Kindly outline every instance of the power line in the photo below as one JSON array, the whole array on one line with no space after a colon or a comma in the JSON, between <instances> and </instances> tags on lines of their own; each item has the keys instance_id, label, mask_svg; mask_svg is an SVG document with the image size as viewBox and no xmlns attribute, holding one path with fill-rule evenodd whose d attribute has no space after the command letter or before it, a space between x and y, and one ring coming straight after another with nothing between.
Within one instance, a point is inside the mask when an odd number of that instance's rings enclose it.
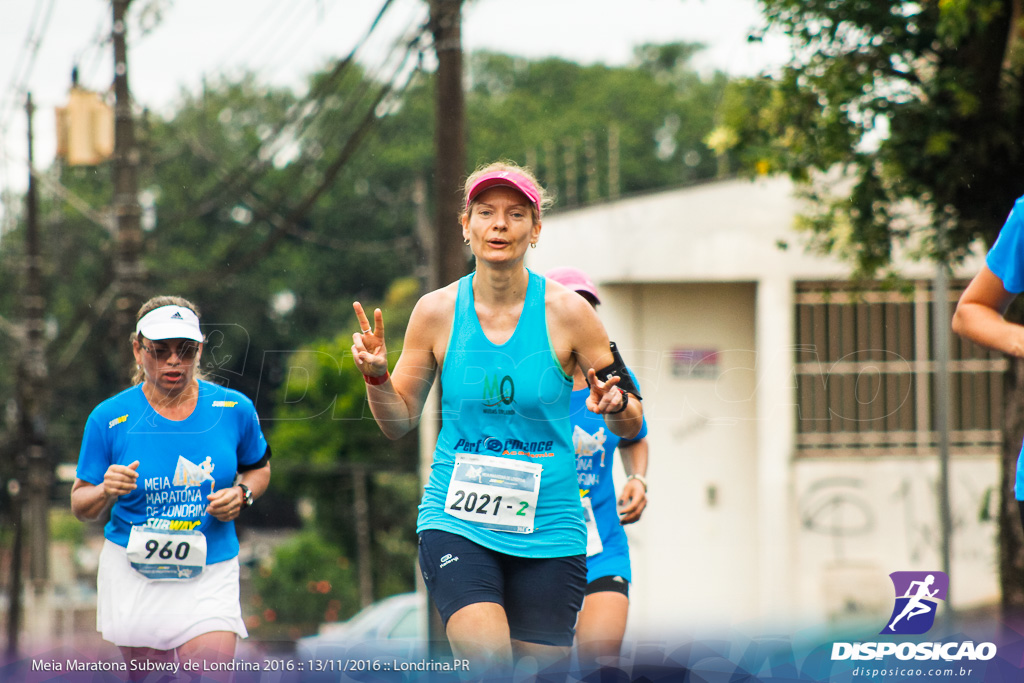
<instances>
[{"instance_id":1,"label":"power line","mask_svg":"<svg viewBox=\"0 0 1024 683\"><path fill-rule=\"evenodd\" d=\"M280 26L281 22L278 16L286 16L289 10L293 12L299 6L299 2L280 2L276 0L269 0L268 5L274 9L257 12L258 18L248 29L241 33L242 38L226 49L217 61L218 65L217 69L223 71L223 65L229 61L235 59L240 55L251 52L251 44L258 46L265 46L267 39L263 37L265 27L270 27L272 36L272 31Z\"/></svg>"},{"instance_id":2,"label":"power line","mask_svg":"<svg viewBox=\"0 0 1024 683\"><path fill-rule=\"evenodd\" d=\"M426 25L426 17L413 19L404 30L402 40L396 43L395 48L374 73L366 73L359 83L356 92L349 95L341 111L324 108L323 101L316 102L320 109L316 114L325 117L328 127L317 130L317 138L331 140L343 136L343 131L363 107L375 83L394 85L402 74L409 60L412 51L425 35ZM315 163L314 154L307 148L299 160L289 165L288 173L294 177L294 183L299 182L299 176L306 172L306 166ZM370 107L371 111L379 107L383 101L396 96L392 92L384 95L384 100L377 96ZM416 69L412 69L401 89L403 93ZM307 118L303 133L315 122ZM406 51L399 56L398 48L402 48ZM390 68L390 75L384 77L384 72ZM283 202L285 198L281 196L278 201ZM378 112L378 117L384 115Z\"/></svg>"},{"instance_id":3,"label":"power line","mask_svg":"<svg viewBox=\"0 0 1024 683\"><path fill-rule=\"evenodd\" d=\"M273 162L273 155L261 153L279 143L284 134L293 129L295 140L301 139L323 111L323 100L343 78L355 62L355 57L377 29L383 17L394 1L384 0L380 9L364 34L345 57L337 62L329 75L314 85L303 99L293 106L289 115L277 124L272 132L245 156L247 160L223 171L212 188L203 191L198 199L191 204L195 209L186 215L172 216L169 220L176 222L205 215L242 192L242 188L252 188Z\"/></svg>"},{"instance_id":4,"label":"power line","mask_svg":"<svg viewBox=\"0 0 1024 683\"><path fill-rule=\"evenodd\" d=\"M296 226L317 200L333 183L338 174L347 163L365 136L375 125L383 115L379 110L381 103L396 92L400 95L408 86L419 69L418 67L411 70L400 87L396 87L394 80L390 80L383 85L355 131L350 135L341 151L326 170L319 185L281 221L277 221L268 237L257 247L236 260L226 253L212 261L219 263L232 263L221 271L206 276L216 278L237 273L250 267L265 257L288 232L291 227ZM396 68L392 78L397 78L402 72L406 63L411 55L418 52L416 46L420 39L418 35L407 44L405 56Z\"/></svg>"},{"instance_id":5,"label":"power line","mask_svg":"<svg viewBox=\"0 0 1024 683\"><path fill-rule=\"evenodd\" d=\"M302 217L333 180L371 128L380 113L379 107L387 98L400 96L415 76L417 68L406 72L404 81L400 86L396 83L422 34L422 27L414 38L407 41L405 55L369 107L363 122L349 138L344 148L325 175L322 183L310 196L286 217L270 210L263 213L274 228L272 234L257 249L243 256L239 267L230 271L235 272L256 262L272 250L277 241L286 235L331 248L340 248L344 246L341 241L305 230L298 224ZM68 329L74 328L75 332L66 340L67 346L61 356L59 364L63 368L70 364L97 321L104 316L114 289L107 284L105 294L100 298L106 303L98 310L84 311ZM392 0L386 0L363 40L359 42L326 80L327 84L335 82L352 63L355 53L377 26ZM89 217L109 230L110 222L95 214ZM367 243L356 246L366 251L382 248L377 245ZM406 244L395 240L390 249L405 248ZM314 100L317 115L322 111L322 102ZM246 199L255 204L258 198L246 195ZM314 88L312 94L321 94L322 88ZM307 117L302 129L311 125ZM79 210L85 211L86 206L79 206Z\"/></svg>"},{"instance_id":6,"label":"power line","mask_svg":"<svg viewBox=\"0 0 1024 683\"><path fill-rule=\"evenodd\" d=\"M264 63L279 66L276 56L281 52L281 48L288 43L286 36L292 36L297 35L303 39L307 38L307 33L300 28L303 21L307 16L306 12L300 10L300 6L297 2L292 5L288 3L281 3L287 6L291 5L293 11L286 19L276 23L272 26L273 32L256 44L258 52ZM294 57L294 51L290 56Z\"/></svg>"},{"instance_id":7,"label":"power line","mask_svg":"<svg viewBox=\"0 0 1024 683\"><path fill-rule=\"evenodd\" d=\"M11 75L11 81L7 88L7 101L0 104L0 160L0 170L3 174L2 183L4 190L0 195L0 199L6 203L9 195L10 182L8 167L10 160L7 148L10 118L18 109L28 93L28 84L41 46L51 18L55 0L49 0L44 11L43 4L44 0L37 0L23 46ZM13 212L5 207L4 216L9 228L15 224Z\"/></svg>"},{"instance_id":8,"label":"power line","mask_svg":"<svg viewBox=\"0 0 1024 683\"><path fill-rule=\"evenodd\" d=\"M73 65L79 68L80 81L90 83L89 76L102 65L102 60L105 47L111 43L112 29L108 13L104 11L91 39L73 55ZM85 56L91 52L91 62L87 65L83 64Z\"/></svg>"},{"instance_id":9,"label":"power line","mask_svg":"<svg viewBox=\"0 0 1024 683\"><path fill-rule=\"evenodd\" d=\"M7 131L10 117L26 96L28 91L28 82L31 76L44 37L52 17L55 0L48 0L48 4L40 17L39 11L43 0L37 0L26 38L15 67L12 71L11 81L7 89L9 101L0 108L0 131ZM38 16L39 24L35 25Z\"/></svg>"},{"instance_id":10,"label":"power line","mask_svg":"<svg viewBox=\"0 0 1024 683\"><path fill-rule=\"evenodd\" d=\"M112 229L110 219L94 208L87 202L57 180L36 171L35 175L43 182L47 190L58 196L91 221L108 231ZM324 86L309 94L314 95L337 82L354 59L354 55L367 41L380 22L385 12L392 5L392 0L384 0L368 31L357 43L326 81ZM226 172L221 178L226 186L237 185L240 178L247 179L246 184L254 181L252 170L260 174L271 160L259 161L256 153L250 157L258 160L250 164L249 173L245 168L237 167ZM35 54L41 44L41 37L34 40L33 35L41 35L49 22L55 0L50 0L41 28L37 29L30 28L25 42L26 50L31 46ZM110 42L110 36L102 33L109 17L105 11L100 21L96 36L76 54L83 55L89 50ZM0 165L5 175L4 187L10 187L10 183L6 182L7 164L12 161L19 163L24 160L17 155L12 155L5 144L0 144ZM294 109L297 114L280 123L272 136L277 136L299 117L303 109L300 105ZM15 225L14 211L7 210L3 215L8 227ZM37 22L44 0L37 0L35 13L31 25ZM6 126L0 126L0 136L6 131ZM197 205L209 205L209 200L205 200ZM102 56L102 50L96 49L96 56ZM17 80L16 71L11 83ZM23 81L27 81L29 74L27 72ZM30 63L36 58L33 53Z\"/></svg>"}]
</instances>

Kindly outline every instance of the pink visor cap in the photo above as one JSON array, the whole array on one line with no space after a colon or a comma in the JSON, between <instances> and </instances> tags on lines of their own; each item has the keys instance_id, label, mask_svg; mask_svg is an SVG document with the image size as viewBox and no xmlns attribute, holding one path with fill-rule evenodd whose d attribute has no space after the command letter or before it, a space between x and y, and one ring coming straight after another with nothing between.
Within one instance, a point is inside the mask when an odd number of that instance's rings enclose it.
<instances>
[{"instance_id":1,"label":"pink visor cap","mask_svg":"<svg viewBox=\"0 0 1024 683\"><path fill-rule=\"evenodd\" d=\"M528 177L514 171L505 170L485 173L478 178L471 187L467 196L466 209L468 214L472 202L480 193L487 189L497 186L506 186L517 190L524 194L532 204L539 220L541 214L540 203L540 194L536 186Z\"/></svg>"},{"instance_id":2,"label":"pink visor cap","mask_svg":"<svg viewBox=\"0 0 1024 683\"><path fill-rule=\"evenodd\" d=\"M564 286L577 292L584 292L592 296L597 304L601 303L597 291L596 286L584 272L576 268L570 267L558 267L550 270L545 274L546 277Z\"/></svg>"}]
</instances>

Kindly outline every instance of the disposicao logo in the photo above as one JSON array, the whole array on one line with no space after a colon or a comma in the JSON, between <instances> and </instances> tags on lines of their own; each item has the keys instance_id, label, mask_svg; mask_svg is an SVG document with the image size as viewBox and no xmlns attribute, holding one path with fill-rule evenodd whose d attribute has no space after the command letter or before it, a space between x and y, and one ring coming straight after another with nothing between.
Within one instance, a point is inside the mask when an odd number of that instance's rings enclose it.
<instances>
[{"instance_id":1,"label":"disposicao logo","mask_svg":"<svg viewBox=\"0 0 1024 683\"><path fill-rule=\"evenodd\" d=\"M924 634L933 626L939 599L944 602L948 593L949 577L942 571L898 571L890 574L896 597L894 609L885 627L879 634L894 634L911 635Z\"/></svg>"},{"instance_id":2,"label":"disposicao logo","mask_svg":"<svg viewBox=\"0 0 1024 683\"><path fill-rule=\"evenodd\" d=\"M880 635L920 635L930 630L934 624L939 601L945 601L948 593L949 576L942 571L898 571L890 574L896 598L894 608ZM990 660L996 655L997 649L993 643L985 642L981 643L948 641L944 642L833 642L831 660L879 660L887 656L895 656L900 660L936 661L979 660Z\"/></svg>"}]
</instances>

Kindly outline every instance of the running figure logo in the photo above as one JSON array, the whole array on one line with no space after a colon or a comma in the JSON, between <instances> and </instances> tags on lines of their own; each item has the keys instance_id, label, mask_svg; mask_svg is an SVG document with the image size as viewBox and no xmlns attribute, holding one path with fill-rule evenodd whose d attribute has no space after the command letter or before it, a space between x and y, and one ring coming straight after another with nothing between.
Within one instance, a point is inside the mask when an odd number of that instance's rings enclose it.
<instances>
[{"instance_id":1,"label":"running figure logo","mask_svg":"<svg viewBox=\"0 0 1024 683\"><path fill-rule=\"evenodd\" d=\"M582 457L592 457L600 453L601 457L600 466L604 466L605 451L604 446L607 436L604 432L604 426L600 427L592 436L578 425L576 425L573 432L572 439L577 458Z\"/></svg>"},{"instance_id":2,"label":"running figure logo","mask_svg":"<svg viewBox=\"0 0 1024 683\"><path fill-rule=\"evenodd\" d=\"M948 592L949 579L945 573L940 571L902 571L890 573L890 577L893 583L896 596L895 606L886 626L880 633L911 635L926 633L933 625L939 600L945 600Z\"/></svg>"},{"instance_id":3,"label":"running figure logo","mask_svg":"<svg viewBox=\"0 0 1024 683\"><path fill-rule=\"evenodd\" d=\"M205 481L209 481L211 485L211 494L214 489L215 481L211 474L214 468L211 456L206 457L204 462L197 464L193 463L179 455L174 477L173 482L174 486L199 486Z\"/></svg>"}]
</instances>

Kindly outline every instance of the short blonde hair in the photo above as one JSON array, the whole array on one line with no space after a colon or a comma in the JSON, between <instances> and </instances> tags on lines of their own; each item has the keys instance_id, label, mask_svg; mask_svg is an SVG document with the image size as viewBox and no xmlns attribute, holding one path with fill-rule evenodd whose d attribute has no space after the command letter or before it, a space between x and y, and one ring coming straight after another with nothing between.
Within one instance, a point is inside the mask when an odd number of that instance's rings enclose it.
<instances>
[{"instance_id":1,"label":"short blonde hair","mask_svg":"<svg viewBox=\"0 0 1024 683\"><path fill-rule=\"evenodd\" d=\"M463 205L467 207L461 214L460 218L470 215L476 200L469 202L469 195L471 190L481 176L494 172L510 171L522 175L531 181L537 190L539 197L539 202L536 208L531 204L530 208L533 215L533 221L536 225L539 219L537 208L541 214L547 211L553 203L553 198L540 184L533 172L527 167L520 166L511 160L502 159L479 167L466 179L463 190Z\"/></svg>"}]
</instances>

